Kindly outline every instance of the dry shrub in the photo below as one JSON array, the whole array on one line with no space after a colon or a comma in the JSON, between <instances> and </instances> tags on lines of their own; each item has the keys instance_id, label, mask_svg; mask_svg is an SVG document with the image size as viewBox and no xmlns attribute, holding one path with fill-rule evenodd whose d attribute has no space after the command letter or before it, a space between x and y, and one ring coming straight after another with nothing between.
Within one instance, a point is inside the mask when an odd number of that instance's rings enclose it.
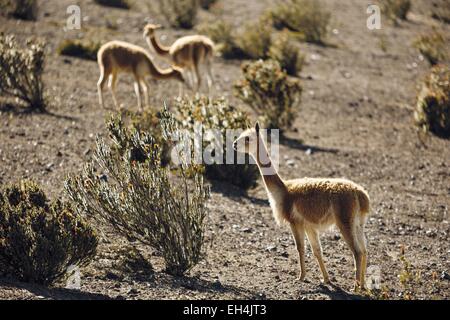
<instances>
[{"instance_id":1,"label":"dry shrub","mask_svg":"<svg viewBox=\"0 0 450 320\"><path fill-rule=\"evenodd\" d=\"M101 46L99 43L91 41L84 41L76 39L75 40L71 39L65 39L59 46L57 50L58 54L63 55L76 57L82 59L90 60L95 61L97 60L97 53Z\"/></svg>"},{"instance_id":2,"label":"dry shrub","mask_svg":"<svg viewBox=\"0 0 450 320\"><path fill-rule=\"evenodd\" d=\"M200 0L200 5L203 9L207 10L218 1L216 0Z\"/></svg>"},{"instance_id":3,"label":"dry shrub","mask_svg":"<svg viewBox=\"0 0 450 320\"><path fill-rule=\"evenodd\" d=\"M411 9L412 4L411 0L383 0L382 3L383 7L383 11L386 15L386 16L395 21L399 20L397 19L403 20L407 20L407 15Z\"/></svg>"},{"instance_id":4,"label":"dry shrub","mask_svg":"<svg viewBox=\"0 0 450 320\"><path fill-rule=\"evenodd\" d=\"M224 59L242 59L247 57L246 55L238 45L236 42L236 38L233 32L233 27L229 24L223 21L218 21L214 23L205 24L199 28L199 32L204 34L211 38L216 44L216 49L219 53Z\"/></svg>"},{"instance_id":5,"label":"dry shrub","mask_svg":"<svg viewBox=\"0 0 450 320\"><path fill-rule=\"evenodd\" d=\"M448 66L440 65L436 65L431 71L424 83L421 91L419 95L415 112L415 120L417 125L425 132L431 132L438 136L446 138L450 138L450 70Z\"/></svg>"},{"instance_id":6,"label":"dry shrub","mask_svg":"<svg viewBox=\"0 0 450 320\"><path fill-rule=\"evenodd\" d=\"M58 200L50 203L42 190L32 182L23 181L19 184L7 186L0 193L0 273L11 275L23 281L45 284L51 284L64 277L69 266L76 265L80 266L88 263L95 255L97 244L97 237L91 228L81 217L76 214L71 206Z\"/></svg>"},{"instance_id":7,"label":"dry shrub","mask_svg":"<svg viewBox=\"0 0 450 320\"><path fill-rule=\"evenodd\" d=\"M271 39L272 29L270 24L264 19L260 19L255 23L251 23L247 24L243 32L239 33L239 34L236 38L236 42L241 51L245 54L246 57L253 59L264 59L268 57L269 50L271 45Z\"/></svg>"},{"instance_id":8,"label":"dry shrub","mask_svg":"<svg viewBox=\"0 0 450 320\"><path fill-rule=\"evenodd\" d=\"M296 46L290 38L288 32L283 32L275 37L270 48L268 56L272 59L278 62L284 71L286 71L289 75L296 76L301 70L304 64L304 56L300 54L299 48Z\"/></svg>"},{"instance_id":9,"label":"dry shrub","mask_svg":"<svg viewBox=\"0 0 450 320\"><path fill-rule=\"evenodd\" d=\"M178 28L191 29L196 23L197 16L199 5L198 0L159 0L159 4L161 13L166 17L171 26Z\"/></svg>"},{"instance_id":10,"label":"dry shrub","mask_svg":"<svg viewBox=\"0 0 450 320\"><path fill-rule=\"evenodd\" d=\"M130 9L131 6L128 0L95 0L93 1L101 5L111 7L123 9Z\"/></svg>"},{"instance_id":11,"label":"dry shrub","mask_svg":"<svg viewBox=\"0 0 450 320\"><path fill-rule=\"evenodd\" d=\"M207 179L227 182L245 190L255 186L259 175L256 165L250 165L247 157L246 164L226 164L226 158L227 152L231 152L235 160L237 155L232 146L232 141L226 141L226 130L245 130L249 124L249 119L247 115L229 104L228 101L223 98L213 100L204 96L197 96L192 99L183 99L178 101L176 106L182 126L192 132L196 124L202 124L203 150L206 150L207 146L215 145L223 151L223 156L220 157L219 163L205 164L203 170ZM216 130L222 141L218 141L218 137L206 134L205 132L211 130Z\"/></svg>"},{"instance_id":12,"label":"dry shrub","mask_svg":"<svg viewBox=\"0 0 450 320\"><path fill-rule=\"evenodd\" d=\"M134 239L157 250L164 257L167 272L174 275L181 275L195 265L202 257L202 246L204 242L204 221L206 214L206 202L209 197L209 188L204 184L202 176L191 169L184 157L180 157L181 164L174 175L170 169L162 166L160 157L161 151L153 136L145 132L141 133L133 129L127 129L121 119L117 117L108 122L110 144L98 137L96 151L92 161L86 165L82 173L68 178L65 185L69 196L76 204L79 211L88 214L93 218L108 223L120 233L129 238ZM171 114L166 109L161 114L163 134L166 139L178 133L176 123Z\"/></svg>"},{"instance_id":13,"label":"dry shrub","mask_svg":"<svg viewBox=\"0 0 450 320\"><path fill-rule=\"evenodd\" d=\"M278 62L271 60L264 61L260 60L255 62L245 63L242 66L244 78L236 83L234 87L236 95L261 115L264 126L270 129L278 129L282 130L291 128L300 104L302 88L298 79L291 78L283 71Z\"/></svg>"},{"instance_id":14,"label":"dry shrub","mask_svg":"<svg viewBox=\"0 0 450 320\"><path fill-rule=\"evenodd\" d=\"M269 11L269 16L271 17L273 25L278 29L286 28L299 34L304 41L319 44L324 44L324 42L330 20L331 14L322 8L325 7L317 0L287 0Z\"/></svg>"},{"instance_id":15,"label":"dry shrub","mask_svg":"<svg viewBox=\"0 0 450 320\"><path fill-rule=\"evenodd\" d=\"M44 85L42 79L45 60L45 46L43 42L34 40L28 40L25 47L21 47L12 35L8 36L0 35L0 95L13 97L19 102L25 103L31 110L45 111Z\"/></svg>"},{"instance_id":16,"label":"dry shrub","mask_svg":"<svg viewBox=\"0 0 450 320\"><path fill-rule=\"evenodd\" d=\"M434 29L431 33L420 36L413 44L428 61L433 65L446 60L447 58L448 47L448 43L445 38L445 36L438 31Z\"/></svg>"},{"instance_id":17,"label":"dry shrub","mask_svg":"<svg viewBox=\"0 0 450 320\"><path fill-rule=\"evenodd\" d=\"M168 142L163 135L163 130L161 124L161 113L152 109L148 109L141 112L136 112L128 110L123 110L121 113L121 117L126 124L128 121L128 127L136 130L141 133L147 133L151 135L155 140L160 152L159 156L161 160L161 165L164 166L168 165L170 162L170 156L171 146Z\"/></svg>"},{"instance_id":18,"label":"dry shrub","mask_svg":"<svg viewBox=\"0 0 450 320\"><path fill-rule=\"evenodd\" d=\"M450 22L450 2L447 0L435 0L433 2L432 17L442 22L449 24Z\"/></svg>"},{"instance_id":19,"label":"dry shrub","mask_svg":"<svg viewBox=\"0 0 450 320\"><path fill-rule=\"evenodd\" d=\"M11 16L18 19L27 20L36 20L38 11L37 4L37 0L0 0L0 8L6 15Z\"/></svg>"}]
</instances>

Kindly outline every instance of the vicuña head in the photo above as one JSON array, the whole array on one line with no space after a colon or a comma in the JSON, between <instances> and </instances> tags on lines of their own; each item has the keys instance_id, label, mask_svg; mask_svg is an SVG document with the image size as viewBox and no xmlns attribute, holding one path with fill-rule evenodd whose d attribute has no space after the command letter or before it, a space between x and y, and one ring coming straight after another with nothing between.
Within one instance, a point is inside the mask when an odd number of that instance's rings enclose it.
<instances>
[{"instance_id":1,"label":"vicu\u00f1a head","mask_svg":"<svg viewBox=\"0 0 450 320\"><path fill-rule=\"evenodd\" d=\"M159 24L148 24L144 27L144 31L143 35L145 39L146 38L154 35L155 30L161 29L163 27Z\"/></svg>"}]
</instances>

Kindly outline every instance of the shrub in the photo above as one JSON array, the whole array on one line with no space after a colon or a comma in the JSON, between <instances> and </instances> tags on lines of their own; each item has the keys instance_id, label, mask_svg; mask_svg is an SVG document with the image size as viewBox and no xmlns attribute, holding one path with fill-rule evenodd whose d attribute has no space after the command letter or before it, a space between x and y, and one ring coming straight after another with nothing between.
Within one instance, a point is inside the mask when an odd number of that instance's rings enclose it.
<instances>
[{"instance_id":1,"label":"shrub","mask_svg":"<svg viewBox=\"0 0 450 320\"><path fill-rule=\"evenodd\" d=\"M35 20L37 17L37 0L0 0L0 9L8 15L18 19L29 20Z\"/></svg>"},{"instance_id":2,"label":"shrub","mask_svg":"<svg viewBox=\"0 0 450 320\"><path fill-rule=\"evenodd\" d=\"M108 128L111 144L106 143L103 139L98 138L96 151L93 159L78 176L69 177L65 185L68 195L77 205L77 209L101 221L107 222L124 236L134 239L157 250L164 257L167 273L181 275L195 265L202 258L202 247L204 240L204 219L206 215L205 203L209 197L209 191L200 174L190 171L191 167L181 156L181 162L176 175L171 173L169 168L161 166L160 156L161 151L153 136L149 134L127 129L118 116L109 121ZM169 112L163 110L161 123L165 139L178 133L175 122ZM187 178L189 172L192 179ZM100 177L96 170L100 170Z\"/></svg>"},{"instance_id":3,"label":"shrub","mask_svg":"<svg viewBox=\"0 0 450 320\"><path fill-rule=\"evenodd\" d=\"M191 29L195 25L198 11L198 0L159 0L160 8L161 12L166 18L173 27L180 28Z\"/></svg>"},{"instance_id":4,"label":"shrub","mask_svg":"<svg viewBox=\"0 0 450 320\"><path fill-rule=\"evenodd\" d=\"M206 177L211 180L225 181L243 189L248 189L255 186L259 173L256 165L250 165L247 158L246 164L226 164L226 158L227 152L232 152L234 160L237 155L232 146L232 140L227 143L226 134L226 130L233 130L246 129L249 124L249 119L247 115L239 111L231 105L223 98L213 100L203 96L197 96L192 99L185 99L177 101L176 109L180 117L182 127L192 131L194 130L194 126L199 123L202 125L203 147L204 151L208 146L214 145L224 151L220 163L206 164L203 169ZM220 130L219 137L208 134L206 130L216 130ZM218 141L220 137L222 141Z\"/></svg>"},{"instance_id":5,"label":"shrub","mask_svg":"<svg viewBox=\"0 0 450 320\"><path fill-rule=\"evenodd\" d=\"M161 165L165 166L169 164L170 160L170 155L171 147L167 140L163 136L163 131L161 125L161 116L160 112L157 112L151 109L140 112L135 112L127 110L124 110L121 112L121 116L124 122L129 121L129 127L136 130L141 133L149 133L154 138L160 152L159 156L161 160Z\"/></svg>"},{"instance_id":6,"label":"shrub","mask_svg":"<svg viewBox=\"0 0 450 320\"><path fill-rule=\"evenodd\" d=\"M271 10L269 12L273 25L278 29L286 28L292 31L298 32L304 40L304 41L314 43L323 44L327 31L331 15L328 11L325 11L319 1L315 0L289 0L280 4Z\"/></svg>"},{"instance_id":7,"label":"shrub","mask_svg":"<svg viewBox=\"0 0 450 320\"><path fill-rule=\"evenodd\" d=\"M428 76L424 83L421 91L419 94L415 114L416 124L425 132L431 132L441 137L450 138L450 70L447 66L439 65L432 68L431 72Z\"/></svg>"},{"instance_id":8,"label":"shrub","mask_svg":"<svg viewBox=\"0 0 450 320\"><path fill-rule=\"evenodd\" d=\"M64 276L69 266L74 265L84 265L92 259L96 252L97 240L95 233L80 216L76 215L70 205L59 200L49 203L45 194L37 185L31 182L23 181L19 184L7 186L0 193L0 273L14 276L23 281L45 284L51 284Z\"/></svg>"},{"instance_id":9,"label":"shrub","mask_svg":"<svg viewBox=\"0 0 450 320\"><path fill-rule=\"evenodd\" d=\"M217 50L221 55L225 59L239 59L246 58L246 55L238 45L236 41L235 35L233 33L233 29L231 25L226 23L222 21L217 21L216 23L208 24L200 28L200 33L204 33L209 37L215 42L217 46Z\"/></svg>"},{"instance_id":10,"label":"shrub","mask_svg":"<svg viewBox=\"0 0 450 320\"><path fill-rule=\"evenodd\" d=\"M432 33L421 35L413 44L428 61L433 65L445 60L447 57L447 53L448 49L447 46L447 42L443 34L442 34L435 29Z\"/></svg>"},{"instance_id":11,"label":"shrub","mask_svg":"<svg viewBox=\"0 0 450 320\"><path fill-rule=\"evenodd\" d=\"M236 83L234 87L236 95L256 111L257 113L262 114L264 126L271 129L278 129L282 130L290 128L292 126L300 101L302 89L299 80L289 77L281 68L277 61L269 60L265 61L261 60L255 62L245 63L242 66L244 78Z\"/></svg>"},{"instance_id":12,"label":"shrub","mask_svg":"<svg viewBox=\"0 0 450 320\"><path fill-rule=\"evenodd\" d=\"M271 46L268 54L270 58L278 62L284 71L293 76L297 75L301 70L304 63L304 56L300 54L299 49L295 44L291 41L287 32L283 32L275 38Z\"/></svg>"},{"instance_id":13,"label":"shrub","mask_svg":"<svg viewBox=\"0 0 450 320\"><path fill-rule=\"evenodd\" d=\"M97 53L101 46L98 42L86 42L79 40L66 39L58 46L57 52L61 55L71 56L83 59L91 60L96 61L97 59Z\"/></svg>"},{"instance_id":14,"label":"shrub","mask_svg":"<svg viewBox=\"0 0 450 320\"><path fill-rule=\"evenodd\" d=\"M241 50L245 55L247 57L253 59L264 59L268 57L269 49L271 45L271 39L272 29L269 23L263 19L260 19L258 22L254 23L247 24L245 30L237 37L236 42Z\"/></svg>"},{"instance_id":15,"label":"shrub","mask_svg":"<svg viewBox=\"0 0 450 320\"><path fill-rule=\"evenodd\" d=\"M44 85L42 80L45 58L44 54L45 46L42 42L33 40L28 40L25 48L20 47L13 35L5 36L0 33L0 95L3 95L16 98L17 101L25 103L33 110L45 111Z\"/></svg>"},{"instance_id":16,"label":"shrub","mask_svg":"<svg viewBox=\"0 0 450 320\"><path fill-rule=\"evenodd\" d=\"M383 10L386 15L391 19L395 21L397 21L397 19L403 20L407 20L407 15L410 10L412 5L411 0L383 0L382 2L383 6Z\"/></svg>"},{"instance_id":17,"label":"shrub","mask_svg":"<svg viewBox=\"0 0 450 320\"><path fill-rule=\"evenodd\" d=\"M200 0L200 5L203 9L208 10L213 4L217 2L217 0Z\"/></svg>"},{"instance_id":18,"label":"shrub","mask_svg":"<svg viewBox=\"0 0 450 320\"><path fill-rule=\"evenodd\" d=\"M125 0L94 0L94 2L101 5L106 6L124 9L130 9L131 6L130 5L129 1Z\"/></svg>"},{"instance_id":19,"label":"shrub","mask_svg":"<svg viewBox=\"0 0 450 320\"><path fill-rule=\"evenodd\" d=\"M446 0L442 0L442 1L435 3L432 12L432 17L445 23L449 24L450 22L450 2Z\"/></svg>"}]
</instances>

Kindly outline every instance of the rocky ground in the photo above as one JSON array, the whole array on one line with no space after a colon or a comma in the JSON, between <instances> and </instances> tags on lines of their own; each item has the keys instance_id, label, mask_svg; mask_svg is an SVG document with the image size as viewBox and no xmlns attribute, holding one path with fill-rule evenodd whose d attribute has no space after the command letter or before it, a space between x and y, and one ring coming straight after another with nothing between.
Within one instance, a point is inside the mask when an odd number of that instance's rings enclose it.
<instances>
[{"instance_id":1,"label":"rocky ground","mask_svg":"<svg viewBox=\"0 0 450 320\"><path fill-rule=\"evenodd\" d=\"M372 210L367 226L370 270L379 270L382 287L390 298L401 298L405 288L398 279L403 270L400 258L403 251L418 279L411 284L414 298L450 299L450 243L449 239L450 181L450 141L430 136L422 145L413 124L413 110L420 83L430 67L411 44L418 35L439 25L448 35L450 27L430 18L431 1L414 1L409 20L396 27L382 19L382 30L370 31L366 28L366 2L355 0L337 1L322 1L333 14L328 47L300 44L308 62L301 74L304 90L302 105L295 123L296 130L287 133L288 139L281 146L280 174L284 177L346 177L364 186L371 196ZM140 272L130 272L125 253L131 244L107 228L102 228L104 235L95 261L82 270L81 290L65 289L63 284L50 288L0 279L0 299L185 299L265 298L270 299L358 299L366 297L351 292L353 267L352 255L335 229L322 235L325 262L336 286L320 286L320 272L311 252L307 248L307 282L297 283L297 257L294 243L287 228L276 226L261 182L247 196L227 185L215 185L209 207L206 258L183 278L176 278L164 273L162 260L147 248L134 244L151 264L141 261ZM104 120L110 111L99 108L96 90L98 68L95 62L60 56L55 51L63 38L96 37L103 42L116 38L146 47L140 31L147 20L165 24L165 19L139 0L130 11L100 7L90 0L79 0L83 17L83 31L65 31L66 9L73 1L41 0L38 21L29 22L0 18L0 32L16 34L19 40L35 34L48 42L48 57L44 79L50 101L49 114L27 114L18 109L3 106L0 110L0 183L16 181L22 178L31 178L40 183L52 197L62 192L64 179L68 173L77 172L91 156L97 134L105 134ZM200 24L222 18L239 28L247 21L256 19L272 2L268 0L220 0L214 11L200 13ZM242 108L247 109L232 96L232 83L241 76L240 62L216 58L214 64L216 95L224 95ZM179 87L173 82L153 82L151 88L151 104L159 108L165 100L170 105ZM123 76L118 85L120 103L136 109L131 79ZM169 43L179 36L196 32L166 28L161 42ZM114 23L116 31L107 27ZM108 103L112 104L110 96L106 94Z\"/></svg>"}]
</instances>

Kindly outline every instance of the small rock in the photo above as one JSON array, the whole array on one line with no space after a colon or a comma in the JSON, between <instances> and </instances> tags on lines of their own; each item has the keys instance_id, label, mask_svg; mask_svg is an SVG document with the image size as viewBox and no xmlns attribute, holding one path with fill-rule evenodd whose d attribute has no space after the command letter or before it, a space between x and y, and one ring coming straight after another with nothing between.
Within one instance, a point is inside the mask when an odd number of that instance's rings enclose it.
<instances>
[{"instance_id":1,"label":"small rock","mask_svg":"<svg viewBox=\"0 0 450 320\"><path fill-rule=\"evenodd\" d=\"M46 165L45 170L49 172L53 170L52 169L54 165L54 163L50 163Z\"/></svg>"},{"instance_id":2,"label":"small rock","mask_svg":"<svg viewBox=\"0 0 450 320\"><path fill-rule=\"evenodd\" d=\"M133 288L129 290L128 293L128 294L133 295L137 295L139 292L137 289Z\"/></svg>"},{"instance_id":3,"label":"small rock","mask_svg":"<svg viewBox=\"0 0 450 320\"><path fill-rule=\"evenodd\" d=\"M270 245L266 247L266 250L270 252L276 251L276 246L272 245Z\"/></svg>"},{"instance_id":4,"label":"small rock","mask_svg":"<svg viewBox=\"0 0 450 320\"><path fill-rule=\"evenodd\" d=\"M288 258L289 256L288 252L284 251L286 252L282 252L280 255L285 258Z\"/></svg>"},{"instance_id":5,"label":"small rock","mask_svg":"<svg viewBox=\"0 0 450 320\"><path fill-rule=\"evenodd\" d=\"M442 271L441 275L441 279L444 280L450 280L450 274L445 271Z\"/></svg>"},{"instance_id":6,"label":"small rock","mask_svg":"<svg viewBox=\"0 0 450 320\"><path fill-rule=\"evenodd\" d=\"M312 149L310 148L308 148L305 152L306 155L311 155L312 153Z\"/></svg>"}]
</instances>

